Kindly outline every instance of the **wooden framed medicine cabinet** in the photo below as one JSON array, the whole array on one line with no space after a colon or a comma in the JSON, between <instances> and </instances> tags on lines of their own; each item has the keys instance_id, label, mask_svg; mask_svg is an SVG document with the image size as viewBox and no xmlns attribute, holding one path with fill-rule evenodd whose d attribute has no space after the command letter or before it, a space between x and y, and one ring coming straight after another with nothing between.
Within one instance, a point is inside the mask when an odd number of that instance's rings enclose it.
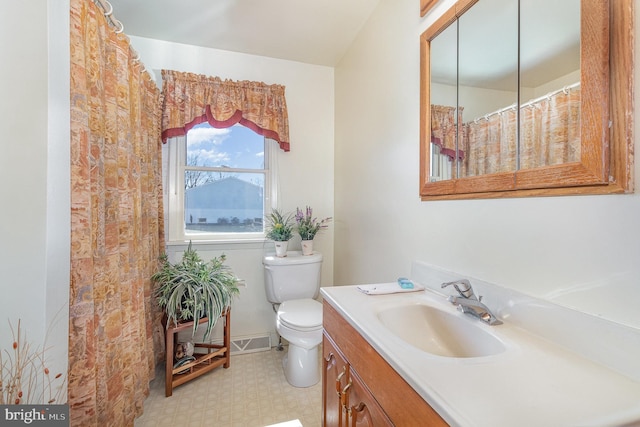
<instances>
[{"instance_id":1,"label":"wooden framed medicine cabinet","mask_svg":"<svg viewBox=\"0 0 640 427\"><path fill-rule=\"evenodd\" d=\"M460 0L421 35L420 197L425 200L492 198L624 193L633 192L633 83L634 17L633 0L543 0L539 1L521 0ZM569 87L579 87L577 103L572 113L579 121L574 132L573 156L531 164L524 158L532 153L539 157L535 147L524 139L532 132L523 128L525 108L536 109L529 95L543 99L539 92L571 79L579 81L547 93L567 92ZM498 143L501 153L483 153L480 159L483 168L471 170L464 162L469 162L474 152L467 142L474 131L469 125L509 111L516 117L508 136ZM540 35L553 32L553 14L559 14L557 29L575 28L571 49L555 52L554 42ZM435 132L442 124L432 124L432 110L444 107L451 109L452 133L448 141ZM561 62L549 62L546 67L538 67L537 57L557 59L576 58L573 69ZM492 75L484 67L487 63L503 67ZM505 98L507 107L495 106ZM574 10L560 11L573 3ZM545 125L554 132L556 123ZM503 129L508 128L501 117ZM564 36L554 35L554 41ZM571 25L566 19L576 20ZM546 78L537 78L546 72Z\"/></svg>"},{"instance_id":2,"label":"wooden framed medicine cabinet","mask_svg":"<svg viewBox=\"0 0 640 427\"><path fill-rule=\"evenodd\" d=\"M425 16L428 11L437 3L437 0L421 0L420 3L420 15L421 17Z\"/></svg>"}]
</instances>

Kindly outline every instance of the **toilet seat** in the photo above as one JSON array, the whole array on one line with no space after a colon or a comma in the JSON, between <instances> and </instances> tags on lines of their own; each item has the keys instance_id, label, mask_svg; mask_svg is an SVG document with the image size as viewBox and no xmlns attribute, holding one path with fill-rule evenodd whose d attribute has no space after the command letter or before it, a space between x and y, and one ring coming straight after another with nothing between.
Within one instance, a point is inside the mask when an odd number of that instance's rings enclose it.
<instances>
[{"instance_id":1,"label":"toilet seat","mask_svg":"<svg viewBox=\"0 0 640 427\"><path fill-rule=\"evenodd\" d=\"M279 307L277 316L280 322L285 326L291 329L304 332L309 331L316 331L322 329L322 304L315 300L308 298L285 301Z\"/></svg>"}]
</instances>

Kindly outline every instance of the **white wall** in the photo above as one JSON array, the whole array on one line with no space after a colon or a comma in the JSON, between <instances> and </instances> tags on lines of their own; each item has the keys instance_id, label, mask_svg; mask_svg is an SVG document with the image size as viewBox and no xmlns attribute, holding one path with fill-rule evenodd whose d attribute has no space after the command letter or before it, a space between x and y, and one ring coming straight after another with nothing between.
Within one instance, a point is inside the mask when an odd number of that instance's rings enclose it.
<instances>
[{"instance_id":1,"label":"white wall","mask_svg":"<svg viewBox=\"0 0 640 427\"><path fill-rule=\"evenodd\" d=\"M284 211L295 211L296 207L311 206L319 217L333 216L334 158L333 148L334 130L334 73L333 68L167 42L131 36L131 41L146 67L159 75L159 70L168 69L220 77L224 79L260 81L270 84L284 84L289 117L291 151L286 153L277 149L279 190L278 205ZM262 257L265 252L274 250L270 242L265 244L204 245L195 247L204 258L225 253L228 264L240 278L246 280L247 287L241 289L240 298L234 303L232 313L232 338L270 333L275 341L275 315L265 297L263 276ZM323 253L322 285L333 284L333 227L315 237L314 249ZM179 257L184 246L168 247L172 260ZM294 242L294 249L300 249L299 240Z\"/></svg>"},{"instance_id":2,"label":"white wall","mask_svg":"<svg viewBox=\"0 0 640 427\"><path fill-rule=\"evenodd\" d=\"M47 199L46 224L46 302L45 302L47 345L55 349L55 362L58 367L54 372L65 372L68 366L68 343L70 264L70 220L71 216L70 203L70 94L69 0L48 0L48 59L49 63L48 72L47 175L46 179Z\"/></svg>"},{"instance_id":3,"label":"white wall","mask_svg":"<svg viewBox=\"0 0 640 427\"><path fill-rule=\"evenodd\" d=\"M637 302L640 298L640 198L638 194L624 195L420 202L419 195L419 36L453 1L442 1L422 20L415 0L381 0L377 9L336 69L335 213L338 219L335 235L335 284L388 281L410 273L411 260L419 260L540 297L552 299L584 311L640 328ZM636 126L640 120L636 112Z\"/></svg>"},{"instance_id":4,"label":"white wall","mask_svg":"<svg viewBox=\"0 0 640 427\"><path fill-rule=\"evenodd\" d=\"M69 76L68 72L69 54L68 0L60 1L34 0L27 2L0 2L0 15L7 18L0 28L0 43L3 64L0 68L0 126L2 130L0 164L0 199L2 204L0 215L0 351L11 343L9 321L16 327L19 318L28 342L41 348L46 344L49 349L46 353L51 372L66 372L68 336L69 240Z\"/></svg>"}]
</instances>

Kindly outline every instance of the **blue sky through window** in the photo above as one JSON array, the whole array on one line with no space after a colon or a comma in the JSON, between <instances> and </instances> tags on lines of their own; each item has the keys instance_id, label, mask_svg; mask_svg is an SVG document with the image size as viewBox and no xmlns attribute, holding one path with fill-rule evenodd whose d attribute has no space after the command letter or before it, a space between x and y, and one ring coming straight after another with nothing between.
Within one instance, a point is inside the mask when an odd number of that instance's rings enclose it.
<instances>
[{"instance_id":1,"label":"blue sky through window","mask_svg":"<svg viewBox=\"0 0 640 427\"><path fill-rule=\"evenodd\" d=\"M187 164L196 166L241 168L264 169L264 137L241 125L236 125L230 128L216 129L205 122L194 127L187 133Z\"/></svg>"}]
</instances>

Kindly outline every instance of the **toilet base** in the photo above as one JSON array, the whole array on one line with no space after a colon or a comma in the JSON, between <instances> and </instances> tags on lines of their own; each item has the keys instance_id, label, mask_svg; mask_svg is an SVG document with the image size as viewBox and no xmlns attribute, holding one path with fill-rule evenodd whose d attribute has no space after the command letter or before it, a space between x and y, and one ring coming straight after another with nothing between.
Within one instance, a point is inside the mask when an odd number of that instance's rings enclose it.
<instances>
[{"instance_id":1,"label":"toilet base","mask_svg":"<svg viewBox=\"0 0 640 427\"><path fill-rule=\"evenodd\" d=\"M286 379L292 386L301 388L313 386L318 383L321 377L318 362L318 346L311 349L306 349L295 345L289 344L287 355L283 359L283 367Z\"/></svg>"}]
</instances>

